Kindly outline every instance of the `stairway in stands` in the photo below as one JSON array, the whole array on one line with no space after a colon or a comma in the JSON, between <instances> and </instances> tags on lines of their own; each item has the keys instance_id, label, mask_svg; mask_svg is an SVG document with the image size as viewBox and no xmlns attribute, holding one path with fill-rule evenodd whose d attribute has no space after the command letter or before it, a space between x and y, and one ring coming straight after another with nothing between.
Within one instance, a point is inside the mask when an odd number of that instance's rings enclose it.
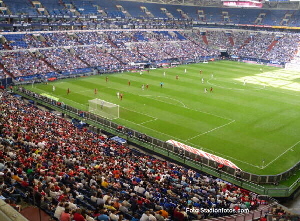
<instances>
[{"instance_id":1,"label":"stairway in stands","mask_svg":"<svg viewBox=\"0 0 300 221\"><path fill-rule=\"evenodd\" d=\"M208 45L207 35L206 37L206 35L202 35L203 42L207 45Z\"/></svg>"},{"instance_id":2,"label":"stairway in stands","mask_svg":"<svg viewBox=\"0 0 300 221\"><path fill-rule=\"evenodd\" d=\"M232 37L233 36L229 36L228 38L231 45L234 46L234 41Z\"/></svg>"},{"instance_id":3,"label":"stairway in stands","mask_svg":"<svg viewBox=\"0 0 300 221\"><path fill-rule=\"evenodd\" d=\"M6 69L2 63L0 63L0 69L2 69L5 74L11 76L9 77L15 78L13 74Z\"/></svg>"},{"instance_id":4,"label":"stairway in stands","mask_svg":"<svg viewBox=\"0 0 300 221\"><path fill-rule=\"evenodd\" d=\"M241 49L250 42L251 38L250 37L248 38L244 41L244 44L238 49L240 50Z\"/></svg>"},{"instance_id":5,"label":"stairway in stands","mask_svg":"<svg viewBox=\"0 0 300 221\"><path fill-rule=\"evenodd\" d=\"M278 42L277 40L273 40L269 46L268 45L267 51L271 51L272 49Z\"/></svg>"},{"instance_id":6,"label":"stairway in stands","mask_svg":"<svg viewBox=\"0 0 300 221\"><path fill-rule=\"evenodd\" d=\"M47 66L48 66L52 69L57 72L59 72L59 70L57 69L50 63L44 58L41 57L40 60L41 60L47 64Z\"/></svg>"}]
</instances>

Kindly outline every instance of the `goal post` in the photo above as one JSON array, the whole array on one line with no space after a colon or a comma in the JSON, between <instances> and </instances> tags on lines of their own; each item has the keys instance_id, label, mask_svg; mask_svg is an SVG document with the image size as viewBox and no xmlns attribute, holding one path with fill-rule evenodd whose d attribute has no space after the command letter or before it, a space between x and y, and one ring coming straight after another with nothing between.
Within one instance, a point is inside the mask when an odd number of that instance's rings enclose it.
<instances>
[{"instance_id":1,"label":"goal post","mask_svg":"<svg viewBox=\"0 0 300 221\"><path fill-rule=\"evenodd\" d=\"M97 99L89 100L89 112L93 113L100 116L110 119L114 119L119 118L119 105L111 103L101 99L95 98Z\"/></svg>"}]
</instances>

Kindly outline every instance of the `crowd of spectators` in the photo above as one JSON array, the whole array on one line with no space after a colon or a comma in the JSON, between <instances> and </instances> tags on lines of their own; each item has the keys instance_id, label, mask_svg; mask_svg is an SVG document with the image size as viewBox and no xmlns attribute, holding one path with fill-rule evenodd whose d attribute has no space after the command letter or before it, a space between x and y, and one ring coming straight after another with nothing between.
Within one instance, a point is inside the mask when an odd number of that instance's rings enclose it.
<instances>
[{"instance_id":1,"label":"crowd of spectators","mask_svg":"<svg viewBox=\"0 0 300 221\"><path fill-rule=\"evenodd\" d=\"M250 42L245 45L241 48L238 52L239 55L244 57L259 58L263 58L264 55L268 53L268 51L267 50L270 45L274 39L274 34L269 34L257 33L255 34L251 34L250 37Z\"/></svg>"},{"instance_id":2,"label":"crowd of spectators","mask_svg":"<svg viewBox=\"0 0 300 221\"><path fill-rule=\"evenodd\" d=\"M53 49L48 49L40 50L40 51L44 57L45 55L45 60L51 64L56 70L63 71L74 70L87 67L87 64L83 62L75 55L73 55L65 49L59 48L58 49L52 48Z\"/></svg>"},{"instance_id":3,"label":"crowd of spectators","mask_svg":"<svg viewBox=\"0 0 300 221\"><path fill-rule=\"evenodd\" d=\"M124 64L128 64L133 63L142 62L146 60L146 58L139 53L134 49L122 48L112 48L111 50L111 54L117 58Z\"/></svg>"},{"instance_id":4,"label":"crowd of spectators","mask_svg":"<svg viewBox=\"0 0 300 221\"><path fill-rule=\"evenodd\" d=\"M107 69L116 69L121 66L121 65L120 61L107 52L106 49L100 48L96 46L88 46L86 47L74 47L74 49L80 58L89 64L90 66L95 67L101 67Z\"/></svg>"},{"instance_id":5,"label":"crowd of spectators","mask_svg":"<svg viewBox=\"0 0 300 221\"><path fill-rule=\"evenodd\" d=\"M80 32L76 33L76 35L78 37L78 41L83 45L87 45L102 44L100 45L104 44L106 36L105 37L103 33L95 32Z\"/></svg>"},{"instance_id":6,"label":"crowd of spectators","mask_svg":"<svg viewBox=\"0 0 300 221\"><path fill-rule=\"evenodd\" d=\"M135 46L137 51L142 55L152 61L162 61L162 60L170 58L170 56L163 51L161 49L160 51L158 47L155 43L151 42L152 43L148 42L150 43L136 43Z\"/></svg>"},{"instance_id":7,"label":"crowd of spectators","mask_svg":"<svg viewBox=\"0 0 300 221\"><path fill-rule=\"evenodd\" d=\"M3 53L1 57L1 63L4 65L5 69L16 77L20 76L24 76L31 75L48 73L53 71L45 62L41 60L30 52L28 51L19 51L21 52L10 53L12 52L7 53Z\"/></svg>"},{"instance_id":8,"label":"crowd of spectators","mask_svg":"<svg viewBox=\"0 0 300 221\"><path fill-rule=\"evenodd\" d=\"M258 220L261 221L265 221L269 220L276 221L297 221L300 219L300 215L293 214L286 208L278 204L271 207L270 207L268 212Z\"/></svg>"},{"instance_id":9,"label":"crowd of spectators","mask_svg":"<svg viewBox=\"0 0 300 221\"><path fill-rule=\"evenodd\" d=\"M274 33L239 31L226 32L221 30L210 31L182 31L178 32L166 31L106 31L74 32L70 33L64 32L59 32L35 35L30 33L17 37L19 43L24 42L30 50L35 49L44 56L49 65L42 60L32 55L26 47L16 52L8 53L7 47L2 47L0 51L4 51L1 62L7 70L14 76L24 76L52 72L52 67L61 72L69 69L74 70L88 67L90 68L101 67L116 69L131 69L130 64L146 61L157 62L164 61L170 59L189 60L208 57L218 57L220 54L220 49L227 50L230 55L253 59L262 59L277 63L284 62L288 62L294 57L298 47L300 36L296 34L284 34L278 35ZM7 42L8 46L14 42ZM75 54L70 52L75 50Z\"/></svg>"},{"instance_id":10,"label":"crowd of spectators","mask_svg":"<svg viewBox=\"0 0 300 221\"><path fill-rule=\"evenodd\" d=\"M209 45L211 45L211 46L224 49L231 48L232 46L229 40L229 36L223 31L211 31L211 30L206 32L206 36L208 40Z\"/></svg>"},{"instance_id":11,"label":"crowd of spectators","mask_svg":"<svg viewBox=\"0 0 300 221\"><path fill-rule=\"evenodd\" d=\"M12 200L18 200L18 195L28 200L32 199L44 210L61 221L68 220L71 215L73 220L94 220L97 216L99 220L165 220L169 219L180 221L227 215L223 213L202 213L196 210L188 210L188 208L209 208L256 209L260 202L255 194L224 181L145 154L111 140L104 135L91 132L86 127L79 129L66 119L51 113L6 92L1 90L0 107L0 146L1 198ZM17 195L10 195L5 192L12 188L16 188Z\"/></svg>"},{"instance_id":12,"label":"crowd of spectators","mask_svg":"<svg viewBox=\"0 0 300 221\"><path fill-rule=\"evenodd\" d=\"M42 34L46 41L46 43L48 46L49 47L69 46L75 46L80 44L74 36L73 37L70 35L66 33L54 33L56 32L52 33Z\"/></svg>"},{"instance_id":13,"label":"crowd of spectators","mask_svg":"<svg viewBox=\"0 0 300 221\"><path fill-rule=\"evenodd\" d=\"M41 35L35 35L35 36L32 34L26 34L24 38L24 40L29 47L30 48L41 48L49 46L44 42L39 40L38 37L39 36Z\"/></svg>"},{"instance_id":14,"label":"crowd of spectators","mask_svg":"<svg viewBox=\"0 0 300 221\"><path fill-rule=\"evenodd\" d=\"M286 34L284 35L279 37L278 41L274 46L270 52L266 54L265 59L268 60L279 63L280 62L288 62L292 60L294 58L298 48L298 44L300 41L300 36L298 35L290 34Z\"/></svg>"}]
</instances>

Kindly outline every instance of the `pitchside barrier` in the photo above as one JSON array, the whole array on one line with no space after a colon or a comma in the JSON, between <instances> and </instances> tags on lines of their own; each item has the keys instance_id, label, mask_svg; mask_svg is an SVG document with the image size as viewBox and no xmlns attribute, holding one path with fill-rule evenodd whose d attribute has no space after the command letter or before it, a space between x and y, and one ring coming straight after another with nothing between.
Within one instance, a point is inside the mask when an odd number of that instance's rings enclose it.
<instances>
[{"instance_id":1,"label":"pitchside barrier","mask_svg":"<svg viewBox=\"0 0 300 221\"><path fill-rule=\"evenodd\" d=\"M94 132L99 132L98 128L102 128L105 130L127 139L128 141L147 147L152 151L160 153L166 157L174 159L179 162L221 178L223 179L252 190L260 194L282 197L291 195L299 186L300 182L300 178L293 183L289 188L268 188L259 184L274 184L275 187L280 181L286 180L291 176L295 174L300 168L300 161L291 168L284 172L276 175L258 175L236 169L232 167L224 165L220 168L220 163L181 148L170 143L166 142L160 140L142 133L120 125L115 123L108 119L93 113L85 112L70 106L66 105L47 97L42 96L18 86L16 92L38 103L48 106L50 106L54 109L58 110L65 114L84 121L92 127L90 128L94 128Z\"/></svg>"}]
</instances>

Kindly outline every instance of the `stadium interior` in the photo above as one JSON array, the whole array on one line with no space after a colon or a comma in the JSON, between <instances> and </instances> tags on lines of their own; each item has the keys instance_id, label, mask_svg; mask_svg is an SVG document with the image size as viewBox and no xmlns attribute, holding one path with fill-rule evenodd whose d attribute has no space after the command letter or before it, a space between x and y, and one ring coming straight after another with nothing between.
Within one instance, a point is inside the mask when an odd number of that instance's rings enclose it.
<instances>
[{"instance_id":1,"label":"stadium interior","mask_svg":"<svg viewBox=\"0 0 300 221\"><path fill-rule=\"evenodd\" d=\"M101 220L156 221L225 220L300 220L300 180L299 175L300 161L288 171L279 175L260 177L226 164L213 155L210 160L199 160L196 153L190 154L183 146L157 141L151 144L168 148L184 161L173 159L146 147L150 143L145 134L124 130L123 125L114 124L106 119L95 122L98 118L57 101L23 88L23 85L45 84L67 78L128 72L138 72L166 66L181 65L229 60L290 70L280 79L272 79L274 72L258 73L255 78L239 77L237 81L263 85L266 78L279 87L296 93L300 92L299 83L287 84L288 80L299 80L300 60L300 1L282 0L130 0L0 0L0 116L0 191L1 195L0 220L53 220L64 221ZM285 190L276 188L282 180L287 180L296 174L297 178ZM186 158L198 163L196 168L185 164ZM102 108L103 104L98 102L93 109ZM278 190L284 193L278 198ZM114 126L106 128L107 123Z\"/></svg>"}]
</instances>

